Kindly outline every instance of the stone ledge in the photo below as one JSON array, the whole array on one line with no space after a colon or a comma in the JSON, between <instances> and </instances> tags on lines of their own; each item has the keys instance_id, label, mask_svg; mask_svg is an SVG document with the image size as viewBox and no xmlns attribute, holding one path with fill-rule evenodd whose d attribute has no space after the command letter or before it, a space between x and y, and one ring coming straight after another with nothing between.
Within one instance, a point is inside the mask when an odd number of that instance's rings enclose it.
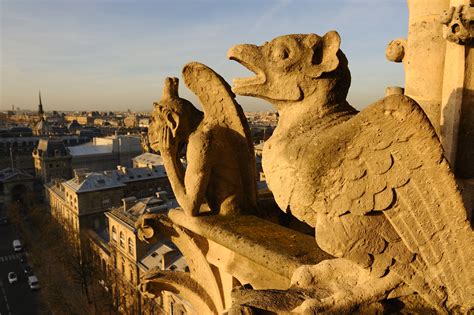
<instances>
[{"instance_id":1,"label":"stone ledge","mask_svg":"<svg viewBox=\"0 0 474 315\"><path fill-rule=\"evenodd\" d=\"M178 225L231 250L269 269L290 279L295 269L302 265L314 265L323 260L334 258L318 247L314 238L251 215L233 216L223 216L215 215L211 216L189 217L182 210L174 209L169 212L168 216L174 224Z\"/></svg>"}]
</instances>

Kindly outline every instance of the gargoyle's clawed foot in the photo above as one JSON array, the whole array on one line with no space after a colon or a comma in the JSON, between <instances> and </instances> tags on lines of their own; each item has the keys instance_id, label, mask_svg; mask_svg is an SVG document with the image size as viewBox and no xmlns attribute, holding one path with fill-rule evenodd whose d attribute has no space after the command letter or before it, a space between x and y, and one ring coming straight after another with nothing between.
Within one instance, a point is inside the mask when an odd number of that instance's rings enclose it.
<instances>
[{"instance_id":1,"label":"gargoyle's clawed foot","mask_svg":"<svg viewBox=\"0 0 474 315\"><path fill-rule=\"evenodd\" d=\"M307 297L304 292L298 289L294 290L293 289L285 290L254 290L248 285L232 289L232 297L233 305L228 314L259 314L263 311L280 314L289 314L292 310L303 302Z\"/></svg>"},{"instance_id":2,"label":"gargoyle's clawed foot","mask_svg":"<svg viewBox=\"0 0 474 315\"><path fill-rule=\"evenodd\" d=\"M152 293L151 292L150 283L147 281L142 281L138 286L139 293L140 291L142 295L143 296L147 298L152 299L156 298L156 295Z\"/></svg>"},{"instance_id":3,"label":"gargoyle's clawed foot","mask_svg":"<svg viewBox=\"0 0 474 315\"><path fill-rule=\"evenodd\" d=\"M344 314L349 313L355 309L357 305L350 296L347 292L342 292L342 291L329 297L320 300L318 299L310 299L306 300L299 306L292 311L293 312L299 314L318 314L322 313L327 314Z\"/></svg>"}]
</instances>

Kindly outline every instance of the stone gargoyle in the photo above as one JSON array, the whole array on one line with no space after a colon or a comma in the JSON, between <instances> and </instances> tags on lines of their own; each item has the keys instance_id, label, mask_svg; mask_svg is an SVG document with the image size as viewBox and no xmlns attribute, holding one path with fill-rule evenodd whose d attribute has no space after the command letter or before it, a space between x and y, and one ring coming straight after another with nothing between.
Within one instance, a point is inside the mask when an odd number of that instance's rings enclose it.
<instances>
[{"instance_id":1,"label":"stone gargoyle","mask_svg":"<svg viewBox=\"0 0 474 315\"><path fill-rule=\"evenodd\" d=\"M173 191L179 204L188 215L195 216L208 212L224 215L233 215L255 211L256 203L255 159L250 134L250 130L242 109L237 103L229 85L214 71L203 64L192 62L183 67L183 79L188 88L197 95L204 109L204 114L197 109L188 101L178 96L178 78L166 78L161 100L156 102L149 131L150 144L153 149L160 151ZM187 167L185 169L179 158L179 153L186 146Z\"/></svg>"},{"instance_id":2,"label":"stone gargoyle","mask_svg":"<svg viewBox=\"0 0 474 315\"><path fill-rule=\"evenodd\" d=\"M346 100L351 78L346 57L340 49L340 36L333 30L322 36L306 34L280 36L261 46L245 44L232 47L227 55L256 74L253 78L234 79L233 92L239 95L258 97L271 102L279 112L279 123L272 136L265 144L263 152L263 167L268 184L280 208L315 228L317 245L336 258L313 266L303 266L294 273L291 288L306 296L305 301L290 311L309 313L329 311L348 312L362 304L393 298L416 295L438 313L445 313L455 311L465 313L474 308L474 238L459 191L434 130L426 115L415 101L403 95L391 95L357 112ZM254 300L246 304L259 308L258 294L254 294ZM268 305L268 292L264 294Z\"/></svg>"},{"instance_id":3,"label":"stone gargoyle","mask_svg":"<svg viewBox=\"0 0 474 315\"><path fill-rule=\"evenodd\" d=\"M197 62L191 62L183 68L182 75L186 86L197 95L204 109L204 114L196 108L188 101L178 96L178 78L165 78L161 100L155 103L148 135L150 147L156 151L160 151L169 180L178 203L186 215L193 216L216 214L231 216L256 211L256 181L255 158L248 124L241 107L235 100L235 96L227 82L210 68ZM217 313L208 295L199 283L194 280L188 272L152 269L143 276L139 289L145 297L154 298L163 290L179 293L185 293L194 307L207 314ZM160 222L169 228L167 235L174 235L179 227L174 226L165 214L147 213L142 215L136 223L138 237L143 241L153 243L158 239L158 230L163 230L163 225L158 228L156 222ZM186 151L187 168L180 161L180 153Z\"/></svg>"}]
</instances>

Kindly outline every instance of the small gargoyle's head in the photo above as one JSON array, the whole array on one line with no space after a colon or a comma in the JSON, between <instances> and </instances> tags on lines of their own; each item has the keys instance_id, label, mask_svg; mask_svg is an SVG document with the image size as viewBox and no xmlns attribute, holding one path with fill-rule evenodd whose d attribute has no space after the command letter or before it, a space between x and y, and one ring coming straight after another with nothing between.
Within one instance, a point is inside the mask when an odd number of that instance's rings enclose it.
<instances>
[{"instance_id":1,"label":"small gargoyle's head","mask_svg":"<svg viewBox=\"0 0 474 315\"><path fill-rule=\"evenodd\" d=\"M323 93L333 93L332 90L337 89L337 94L346 97L350 82L350 74L347 65L347 60L340 49L340 35L335 31L330 31L322 37L315 34L297 34L281 36L260 46L245 44L232 47L228 52L228 58L238 62L256 74L255 77L234 79L233 92L239 95L259 97L273 103L277 101L298 101L320 89L327 89ZM316 80L320 81L325 79L329 80L328 84L317 86Z\"/></svg>"},{"instance_id":2,"label":"small gargoyle's head","mask_svg":"<svg viewBox=\"0 0 474 315\"><path fill-rule=\"evenodd\" d=\"M179 79L174 77L167 77L164 83L162 96L160 101L154 103L154 110L152 114L151 121L149 128L148 136L151 148L157 152L159 149L159 142L161 141L160 132L163 128L168 128L171 132L173 138L180 144L186 142L189 135L192 131L195 120L199 120L202 116L202 112L197 109L187 100L179 97L178 91L179 83Z\"/></svg>"}]
</instances>

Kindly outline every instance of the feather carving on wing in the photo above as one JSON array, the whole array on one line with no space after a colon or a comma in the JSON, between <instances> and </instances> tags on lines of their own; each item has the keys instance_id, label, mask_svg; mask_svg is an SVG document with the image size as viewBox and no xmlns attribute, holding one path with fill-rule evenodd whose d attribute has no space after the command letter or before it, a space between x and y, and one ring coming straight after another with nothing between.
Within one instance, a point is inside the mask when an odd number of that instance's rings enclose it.
<instances>
[{"instance_id":1,"label":"feather carving on wing","mask_svg":"<svg viewBox=\"0 0 474 315\"><path fill-rule=\"evenodd\" d=\"M434 305L447 306L449 310L459 306L474 306L474 275L468 272L474 270L473 233L467 221L465 209L453 175L442 153L442 149L433 129L425 115L417 104L407 96L388 96L365 109L334 130L335 138L350 130L351 136L344 138L345 154L342 158L338 178L331 180L319 179L320 184L328 183L332 186L319 187L312 209L317 212L318 221L316 225L318 245L337 256L351 259L366 267L370 267L375 274L382 276L390 270L396 273L404 282ZM330 239L328 235L337 235L338 240ZM333 230L341 229L328 234L328 226Z\"/></svg>"},{"instance_id":2,"label":"feather carving on wing","mask_svg":"<svg viewBox=\"0 0 474 315\"><path fill-rule=\"evenodd\" d=\"M235 100L235 95L228 84L221 76L205 65L197 62L192 62L185 65L182 72L183 78L186 85L199 99L204 111L204 120L209 129L214 132L221 133L220 137L216 135L215 139L224 139L227 141L235 141L239 143L235 148L246 147L249 151L242 155L239 167L242 171L243 186L247 188L246 197L250 199L251 204L256 205L256 174L254 149L249 126L242 108Z\"/></svg>"}]
</instances>

